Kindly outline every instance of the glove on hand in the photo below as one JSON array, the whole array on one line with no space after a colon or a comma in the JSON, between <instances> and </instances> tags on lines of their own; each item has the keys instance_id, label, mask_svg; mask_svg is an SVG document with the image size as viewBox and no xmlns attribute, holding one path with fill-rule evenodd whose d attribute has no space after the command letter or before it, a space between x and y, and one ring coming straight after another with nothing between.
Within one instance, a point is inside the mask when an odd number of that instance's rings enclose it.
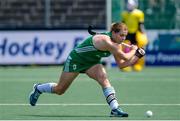
<instances>
[{"instance_id":1,"label":"glove on hand","mask_svg":"<svg viewBox=\"0 0 180 121\"><path fill-rule=\"evenodd\" d=\"M136 51L135 55L139 58L142 58L145 54L145 50L142 48L138 48Z\"/></svg>"}]
</instances>

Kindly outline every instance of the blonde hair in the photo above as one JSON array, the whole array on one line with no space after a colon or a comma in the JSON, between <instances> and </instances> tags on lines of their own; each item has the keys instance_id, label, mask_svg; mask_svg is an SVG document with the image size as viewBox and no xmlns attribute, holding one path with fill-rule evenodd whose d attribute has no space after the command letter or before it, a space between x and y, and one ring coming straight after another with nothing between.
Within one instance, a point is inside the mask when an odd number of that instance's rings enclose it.
<instances>
[{"instance_id":1,"label":"blonde hair","mask_svg":"<svg viewBox=\"0 0 180 121\"><path fill-rule=\"evenodd\" d=\"M112 23L111 26L111 30L109 31L117 33L121 31L128 31L128 29L125 23L120 22L118 23Z\"/></svg>"}]
</instances>

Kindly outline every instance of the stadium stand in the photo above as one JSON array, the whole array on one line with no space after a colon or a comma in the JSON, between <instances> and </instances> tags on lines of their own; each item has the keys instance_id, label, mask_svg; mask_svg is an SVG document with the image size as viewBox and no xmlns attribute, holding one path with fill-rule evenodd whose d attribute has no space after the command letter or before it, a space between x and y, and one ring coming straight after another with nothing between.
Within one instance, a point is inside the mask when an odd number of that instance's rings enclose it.
<instances>
[{"instance_id":1,"label":"stadium stand","mask_svg":"<svg viewBox=\"0 0 180 121\"><path fill-rule=\"evenodd\" d=\"M31 0L0 0L0 28L53 28L87 28L89 24L90 25L94 25L98 28L105 28L105 0L49 0L50 2L49 7L50 7L49 11L45 8L47 0L39 0L35 1ZM47 11L49 14L49 18L47 18ZM48 22L47 24L47 19L49 19Z\"/></svg>"},{"instance_id":2,"label":"stadium stand","mask_svg":"<svg viewBox=\"0 0 180 121\"><path fill-rule=\"evenodd\" d=\"M178 0L142 0L144 1L140 2L140 9L142 9L145 13L145 24L147 29L175 29L179 28L178 24L180 20L178 17L177 19L178 13L179 10L180 12L180 1Z\"/></svg>"},{"instance_id":3,"label":"stadium stand","mask_svg":"<svg viewBox=\"0 0 180 121\"><path fill-rule=\"evenodd\" d=\"M60 29L86 29L89 25L93 25L98 29L104 29L106 25L106 0L0 0L0 29L23 29L21 28L28 29L36 29L40 28L47 29ZM180 0L139 0L139 7L144 11L145 15L145 25L147 29L176 29L180 28ZM120 0L113 0L116 4L113 6L117 6Z\"/></svg>"},{"instance_id":4,"label":"stadium stand","mask_svg":"<svg viewBox=\"0 0 180 121\"><path fill-rule=\"evenodd\" d=\"M53 27L66 25L68 27L74 26L75 27L82 27L80 26L86 27L91 24L100 27L104 27L105 25L105 0L88 0L90 1L84 0L68 0L68 3L67 0L54 0L54 2L52 2L52 8L53 16L51 17L53 21L52 24ZM60 23L59 21L60 19ZM71 24L68 24L69 23Z\"/></svg>"}]
</instances>

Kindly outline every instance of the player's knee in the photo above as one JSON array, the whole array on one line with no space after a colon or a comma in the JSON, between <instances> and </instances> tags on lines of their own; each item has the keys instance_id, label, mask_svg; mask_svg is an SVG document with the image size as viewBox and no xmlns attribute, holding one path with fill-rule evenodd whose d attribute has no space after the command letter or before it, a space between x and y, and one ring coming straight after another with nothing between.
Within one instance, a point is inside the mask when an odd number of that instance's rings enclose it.
<instances>
[{"instance_id":1,"label":"player's knee","mask_svg":"<svg viewBox=\"0 0 180 121\"><path fill-rule=\"evenodd\" d=\"M62 95L66 92L65 91L61 92L63 91L55 93L58 95Z\"/></svg>"},{"instance_id":2,"label":"player's knee","mask_svg":"<svg viewBox=\"0 0 180 121\"><path fill-rule=\"evenodd\" d=\"M66 90L62 88L57 88L53 91L58 95L63 95L64 94Z\"/></svg>"},{"instance_id":3,"label":"player's knee","mask_svg":"<svg viewBox=\"0 0 180 121\"><path fill-rule=\"evenodd\" d=\"M66 92L63 90L58 90L56 93L56 94L61 95L62 95Z\"/></svg>"}]
</instances>

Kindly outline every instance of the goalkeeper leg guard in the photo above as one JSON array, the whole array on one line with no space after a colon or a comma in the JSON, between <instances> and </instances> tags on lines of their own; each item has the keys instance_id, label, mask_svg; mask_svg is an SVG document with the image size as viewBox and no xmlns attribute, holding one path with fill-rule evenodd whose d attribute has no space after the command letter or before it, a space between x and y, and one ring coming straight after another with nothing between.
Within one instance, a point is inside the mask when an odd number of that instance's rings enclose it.
<instances>
[{"instance_id":1,"label":"goalkeeper leg guard","mask_svg":"<svg viewBox=\"0 0 180 121\"><path fill-rule=\"evenodd\" d=\"M132 71L132 67L131 66L127 66L129 67L122 68L121 71L126 72L131 72Z\"/></svg>"},{"instance_id":2,"label":"goalkeeper leg guard","mask_svg":"<svg viewBox=\"0 0 180 121\"><path fill-rule=\"evenodd\" d=\"M142 71L145 65L145 57L141 58L140 58L134 66L133 64L133 70L136 71Z\"/></svg>"}]
</instances>

